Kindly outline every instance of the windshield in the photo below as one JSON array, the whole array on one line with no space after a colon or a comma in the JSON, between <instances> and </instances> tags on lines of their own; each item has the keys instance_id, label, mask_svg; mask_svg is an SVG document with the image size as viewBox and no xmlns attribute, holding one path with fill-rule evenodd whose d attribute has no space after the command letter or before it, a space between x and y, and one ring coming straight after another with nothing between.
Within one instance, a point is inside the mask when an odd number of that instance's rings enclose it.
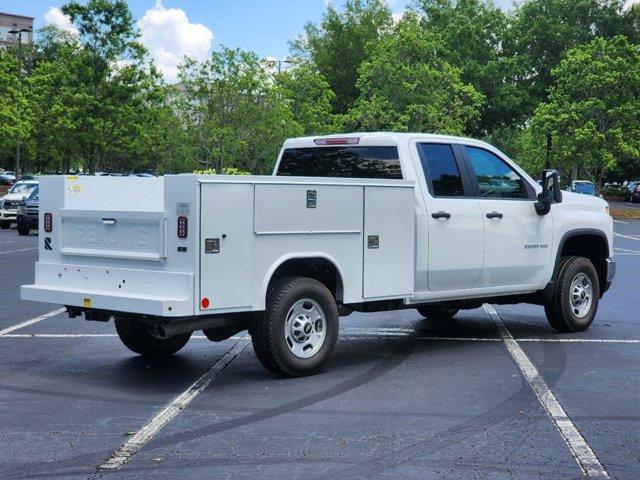
<instances>
[{"instance_id":1,"label":"windshield","mask_svg":"<svg viewBox=\"0 0 640 480\"><path fill-rule=\"evenodd\" d=\"M593 184L589 183L577 183L575 189L576 187L576 192L581 193L594 194L595 192L595 187Z\"/></svg>"},{"instance_id":2,"label":"windshield","mask_svg":"<svg viewBox=\"0 0 640 480\"><path fill-rule=\"evenodd\" d=\"M33 188L31 192L28 196L28 199L32 200L37 199L38 199L39 192L39 188L36 184L35 188Z\"/></svg>"},{"instance_id":3,"label":"windshield","mask_svg":"<svg viewBox=\"0 0 640 480\"><path fill-rule=\"evenodd\" d=\"M9 193L12 194L23 194L27 195L30 194L33 189L37 187L37 184L29 183L16 183L11 189Z\"/></svg>"}]
</instances>

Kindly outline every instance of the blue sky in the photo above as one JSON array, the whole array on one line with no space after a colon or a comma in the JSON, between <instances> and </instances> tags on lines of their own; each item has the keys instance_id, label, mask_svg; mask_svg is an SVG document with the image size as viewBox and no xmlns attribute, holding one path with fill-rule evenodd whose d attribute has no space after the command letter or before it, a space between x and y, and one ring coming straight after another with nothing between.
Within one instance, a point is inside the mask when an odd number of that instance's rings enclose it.
<instances>
[{"instance_id":1,"label":"blue sky","mask_svg":"<svg viewBox=\"0 0 640 480\"><path fill-rule=\"evenodd\" d=\"M129 0L129 5L143 33L143 41L167 77L171 78L175 73L175 62L185 54L202 59L211 48L218 48L220 44L254 51L262 57L269 56L279 58L285 57L289 51L288 41L296 38L302 31L304 23L320 21L328 0L211 0L207 1L167 0L158 3L154 0ZM65 21L59 9L65 2L57 0L0 0L0 11L15 13L35 17L35 29L52 22L72 29ZM408 0L387 0L393 12L400 12L405 8ZM512 4L511 0L499 0L494 3L506 8ZM339 9L345 0L332 0L334 6Z\"/></svg>"}]
</instances>

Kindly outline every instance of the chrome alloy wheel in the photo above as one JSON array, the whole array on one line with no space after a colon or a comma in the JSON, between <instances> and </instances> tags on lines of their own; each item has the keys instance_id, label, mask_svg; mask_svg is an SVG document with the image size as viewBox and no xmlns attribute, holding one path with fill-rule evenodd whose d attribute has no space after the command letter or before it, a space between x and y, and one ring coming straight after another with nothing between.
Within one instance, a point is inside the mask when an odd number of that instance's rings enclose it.
<instances>
[{"instance_id":1,"label":"chrome alloy wheel","mask_svg":"<svg viewBox=\"0 0 640 480\"><path fill-rule=\"evenodd\" d=\"M570 299L572 312L579 318L585 317L589 312L592 304L593 294L593 289L591 280L585 273L579 273L572 279L570 290Z\"/></svg>"},{"instance_id":2,"label":"chrome alloy wheel","mask_svg":"<svg viewBox=\"0 0 640 480\"><path fill-rule=\"evenodd\" d=\"M326 319L325 314L320 305L316 301L306 298L298 301L289 309L284 326L284 333L286 342L289 348L294 355L299 358L308 358L314 355L323 345L326 335Z\"/></svg>"}]
</instances>

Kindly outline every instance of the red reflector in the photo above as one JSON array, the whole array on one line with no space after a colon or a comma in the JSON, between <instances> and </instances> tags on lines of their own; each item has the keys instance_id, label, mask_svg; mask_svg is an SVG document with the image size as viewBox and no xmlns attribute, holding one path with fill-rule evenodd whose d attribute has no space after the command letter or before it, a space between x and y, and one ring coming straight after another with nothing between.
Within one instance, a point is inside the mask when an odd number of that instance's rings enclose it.
<instances>
[{"instance_id":1,"label":"red reflector","mask_svg":"<svg viewBox=\"0 0 640 480\"><path fill-rule=\"evenodd\" d=\"M209 299L207 297L203 297L205 298L202 298L201 303L202 308L206 308L205 309L209 307L210 303Z\"/></svg>"},{"instance_id":2,"label":"red reflector","mask_svg":"<svg viewBox=\"0 0 640 480\"><path fill-rule=\"evenodd\" d=\"M184 216L180 216L178 217L177 226L177 236L180 238L187 238L188 234L188 218Z\"/></svg>"},{"instance_id":3,"label":"red reflector","mask_svg":"<svg viewBox=\"0 0 640 480\"><path fill-rule=\"evenodd\" d=\"M329 138L323 138L315 139L314 142L317 145L353 145L359 143L359 137L342 137L340 138L333 137Z\"/></svg>"},{"instance_id":4,"label":"red reflector","mask_svg":"<svg viewBox=\"0 0 640 480\"><path fill-rule=\"evenodd\" d=\"M44 231L48 233L52 232L52 214L50 213L45 213L44 216Z\"/></svg>"}]
</instances>

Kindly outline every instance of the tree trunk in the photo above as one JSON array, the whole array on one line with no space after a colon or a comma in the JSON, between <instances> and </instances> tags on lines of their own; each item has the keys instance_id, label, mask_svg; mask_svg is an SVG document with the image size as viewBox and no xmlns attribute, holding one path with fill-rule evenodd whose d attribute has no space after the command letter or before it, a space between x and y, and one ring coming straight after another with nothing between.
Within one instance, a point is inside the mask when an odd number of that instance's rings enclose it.
<instances>
[{"instance_id":1,"label":"tree trunk","mask_svg":"<svg viewBox=\"0 0 640 480\"><path fill-rule=\"evenodd\" d=\"M552 167L551 163L552 147L552 138L551 133L547 133L546 136L546 154L545 165L545 169L551 169Z\"/></svg>"}]
</instances>

